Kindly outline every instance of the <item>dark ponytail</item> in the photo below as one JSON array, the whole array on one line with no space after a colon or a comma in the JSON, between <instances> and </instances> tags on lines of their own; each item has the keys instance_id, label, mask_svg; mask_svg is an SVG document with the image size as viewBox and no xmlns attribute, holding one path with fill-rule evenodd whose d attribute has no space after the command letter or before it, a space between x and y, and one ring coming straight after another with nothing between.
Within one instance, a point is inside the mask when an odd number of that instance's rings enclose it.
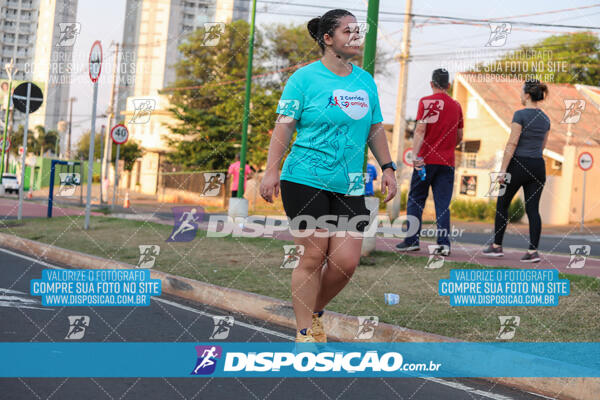
<instances>
[{"instance_id":1,"label":"dark ponytail","mask_svg":"<svg viewBox=\"0 0 600 400\"><path fill-rule=\"evenodd\" d=\"M307 26L309 33L321 48L324 52L325 45L323 38L324 34L328 34L332 37L335 29L339 27L339 19L345 16L354 16L351 12L341 9L335 9L327 12L322 16L311 19L308 23Z\"/></svg>"},{"instance_id":2,"label":"dark ponytail","mask_svg":"<svg viewBox=\"0 0 600 400\"><path fill-rule=\"evenodd\" d=\"M531 100L536 102L543 100L547 96L548 92L548 88L546 84L541 82L536 79L526 80L524 87L524 93L529 94L531 98Z\"/></svg>"}]
</instances>

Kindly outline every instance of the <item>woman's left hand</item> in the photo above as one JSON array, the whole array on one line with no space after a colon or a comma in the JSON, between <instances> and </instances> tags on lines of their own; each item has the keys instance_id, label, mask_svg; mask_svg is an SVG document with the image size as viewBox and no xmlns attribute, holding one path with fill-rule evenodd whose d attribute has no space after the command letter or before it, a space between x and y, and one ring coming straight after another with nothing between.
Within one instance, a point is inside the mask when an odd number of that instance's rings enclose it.
<instances>
[{"instance_id":1,"label":"woman's left hand","mask_svg":"<svg viewBox=\"0 0 600 400\"><path fill-rule=\"evenodd\" d=\"M393 199L396 194L397 190L397 185L396 181L395 172L392 168L386 168L383 172L382 176L381 191L384 194L387 187L387 195L384 202L388 202L389 200Z\"/></svg>"}]
</instances>

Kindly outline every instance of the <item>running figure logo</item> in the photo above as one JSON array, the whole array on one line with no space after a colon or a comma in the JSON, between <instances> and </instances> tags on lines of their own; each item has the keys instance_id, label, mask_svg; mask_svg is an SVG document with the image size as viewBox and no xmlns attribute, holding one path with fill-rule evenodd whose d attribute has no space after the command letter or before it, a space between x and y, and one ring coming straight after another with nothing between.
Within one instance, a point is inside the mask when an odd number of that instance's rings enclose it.
<instances>
[{"instance_id":1,"label":"running figure logo","mask_svg":"<svg viewBox=\"0 0 600 400\"><path fill-rule=\"evenodd\" d=\"M350 182L348 191L348 195L360 195L364 194L365 186L365 174L359 172L357 173L349 173L349 180Z\"/></svg>"},{"instance_id":2,"label":"running figure logo","mask_svg":"<svg viewBox=\"0 0 600 400\"><path fill-rule=\"evenodd\" d=\"M154 266L156 259L160 252L160 246L156 245L139 245L140 257L137 265L139 269L140 268L151 268Z\"/></svg>"},{"instance_id":3,"label":"running figure logo","mask_svg":"<svg viewBox=\"0 0 600 400\"><path fill-rule=\"evenodd\" d=\"M195 238L198 228L198 223L202 220L203 208L199 206L183 206L179 207L173 207L174 227L171 235L167 240L167 242L186 242L191 241Z\"/></svg>"},{"instance_id":4,"label":"running figure logo","mask_svg":"<svg viewBox=\"0 0 600 400\"><path fill-rule=\"evenodd\" d=\"M76 188L76 186L80 185L80 173L59 173L60 181L60 186L58 191L57 196L69 197L74 195Z\"/></svg>"},{"instance_id":5,"label":"running figure logo","mask_svg":"<svg viewBox=\"0 0 600 400\"><path fill-rule=\"evenodd\" d=\"M372 338L374 333L375 329L378 325L379 320L377 316L358 316L358 324L359 326L356 334L354 338L355 339L363 340Z\"/></svg>"},{"instance_id":6,"label":"running figure logo","mask_svg":"<svg viewBox=\"0 0 600 400\"><path fill-rule=\"evenodd\" d=\"M221 346L210 346L203 345L199 346L195 346L196 351L198 357L196 365L191 375L207 375L211 374L215 371L217 364L217 359L220 359L222 355L222 350Z\"/></svg>"},{"instance_id":7,"label":"running figure logo","mask_svg":"<svg viewBox=\"0 0 600 400\"><path fill-rule=\"evenodd\" d=\"M583 268L585 266L586 258L590 255L591 251L591 245L569 245L571 256L566 268L570 268L575 269Z\"/></svg>"},{"instance_id":8,"label":"running figure logo","mask_svg":"<svg viewBox=\"0 0 600 400\"><path fill-rule=\"evenodd\" d=\"M74 45L77 35L81 32L80 23L76 22L66 22L64 23L60 23L58 24L60 32L60 37L58 42L56 46L66 47Z\"/></svg>"},{"instance_id":9,"label":"running figure logo","mask_svg":"<svg viewBox=\"0 0 600 400\"><path fill-rule=\"evenodd\" d=\"M202 42L202 46L215 46L218 44L222 34L224 33L225 24L221 22L216 22L214 23L204 23L204 34Z\"/></svg>"},{"instance_id":10,"label":"running figure logo","mask_svg":"<svg viewBox=\"0 0 600 400\"><path fill-rule=\"evenodd\" d=\"M520 324L520 316L499 316L501 326L498 334L496 338L498 340L509 340L515 337L516 329Z\"/></svg>"},{"instance_id":11,"label":"running figure logo","mask_svg":"<svg viewBox=\"0 0 600 400\"><path fill-rule=\"evenodd\" d=\"M430 100L423 100L424 111L421 120L418 122L425 123L436 123L439 119L440 113L444 108L444 101L440 99Z\"/></svg>"},{"instance_id":12,"label":"running figure logo","mask_svg":"<svg viewBox=\"0 0 600 400\"><path fill-rule=\"evenodd\" d=\"M297 118L296 112L299 110L300 104L298 100L279 100L279 111L278 115L276 119L276 123L289 123L293 121L293 119Z\"/></svg>"},{"instance_id":13,"label":"running figure logo","mask_svg":"<svg viewBox=\"0 0 600 400\"><path fill-rule=\"evenodd\" d=\"M129 123L136 124L144 124L149 122L152 113L156 107L156 100L151 98L140 98L136 99L132 99L134 111L134 113Z\"/></svg>"},{"instance_id":14,"label":"running figure logo","mask_svg":"<svg viewBox=\"0 0 600 400\"><path fill-rule=\"evenodd\" d=\"M351 33L348 42L343 46L360 46L362 45L369 30L369 24L364 21L360 21L362 22L348 23L348 26Z\"/></svg>"},{"instance_id":15,"label":"running figure logo","mask_svg":"<svg viewBox=\"0 0 600 400\"><path fill-rule=\"evenodd\" d=\"M511 180L511 174L507 172L506 173L498 172L490 172L490 187L486 197L500 197L504 195L506 191L507 185ZM500 182L501 178L503 179L503 182Z\"/></svg>"},{"instance_id":16,"label":"running figure logo","mask_svg":"<svg viewBox=\"0 0 600 400\"><path fill-rule=\"evenodd\" d=\"M213 316L214 328L212 333L209 339L218 340L227 339L230 331L231 327L233 327L235 321L233 316Z\"/></svg>"},{"instance_id":17,"label":"running figure logo","mask_svg":"<svg viewBox=\"0 0 600 400\"><path fill-rule=\"evenodd\" d=\"M570 124L577 123L580 119L583 112L585 110L586 104L585 100L581 99L564 99L565 107L565 112L561 123Z\"/></svg>"},{"instance_id":18,"label":"running figure logo","mask_svg":"<svg viewBox=\"0 0 600 400\"><path fill-rule=\"evenodd\" d=\"M283 245L284 253L284 259L282 263L280 268L287 268L291 269L296 268L299 263L301 257L304 253L304 245Z\"/></svg>"},{"instance_id":19,"label":"running figure logo","mask_svg":"<svg viewBox=\"0 0 600 400\"><path fill-rule=\"evenodd\" d=\"M440 246L445 248L449 246L443 245L428 245L429 254L430 254L427 262L424 268L427 269L438 269L442 267L446 258L440 253Z\"/></svg>"},{"instance_id":20,"label":"running figure logo","mask_svg":"<svg viewBox=\"0 0 600 400\"><path fill-rule=\"evenodd\" d=\"M509 34L510 34L513 26L509 23L490 23L490 36L488 41L484 47L501 47L505 45Z\"/></svg>"},{"instance_id":21,"label":"running figure logo","mask_svg":"<svg viewBox=\"0 0 600 400\"><path fill-rule=\"evenodd\" d=\"M204 173L204 186L203 190L201 194L204 196L217 196L221 190L221 188L225 181L225 173Z\"/></svg>"},{"instance_id":22,"label":"running figure logo","mask_svg":"<svg viewBox=\"0 0 600 400\"><path fill-rule=\"evenodd\" d=\"M69 324L69 329L67 334L65 338L67 340L75 340L82 339L84 336L86 328L89 327L90 317L88 316L68 316Z\"/></svg>"}]
</instances>

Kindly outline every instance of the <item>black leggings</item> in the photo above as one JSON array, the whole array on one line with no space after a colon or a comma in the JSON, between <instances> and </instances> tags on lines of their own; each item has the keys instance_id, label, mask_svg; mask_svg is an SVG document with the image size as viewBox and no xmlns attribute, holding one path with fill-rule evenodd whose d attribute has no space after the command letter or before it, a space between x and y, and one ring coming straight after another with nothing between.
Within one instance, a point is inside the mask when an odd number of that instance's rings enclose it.
<instances>
[{"instance_id":1,"label":"black leggings","mask_svg":"<svg viewBox=\"0 0 600 400\"><path fill-rule=\"evenodd\" d=\"M529 223L529 232L530 236L529 249L536 250L539 244L541 232L541 218L539 212L539 204L546 177L544 158L537 158L519 157L515 156L511 160L506 172L511 174L510 182L507 184L505 193L497 198L497 202L494 233L495 231L494 243L498 245L502 245L503 237L509 220L508 209L513 198L521 186L524 188L525 208Z\"/></svg>"}]
</instances>

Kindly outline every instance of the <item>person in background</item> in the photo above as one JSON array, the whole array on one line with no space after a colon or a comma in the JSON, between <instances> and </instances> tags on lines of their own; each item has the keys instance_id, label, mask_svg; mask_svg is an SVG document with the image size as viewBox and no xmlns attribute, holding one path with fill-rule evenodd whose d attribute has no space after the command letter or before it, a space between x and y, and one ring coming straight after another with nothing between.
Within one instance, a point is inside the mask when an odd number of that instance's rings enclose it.
<instances>
[{"instance_id":1,"label":"person in background","mask_svg":"<svg viewBox=\"0 0 600 400\"><path fill-rule=\"evenodd\" d=\"M238 187L239 183L240 163L240 153L237 153L235 157L235 162L229 166L227 175L231 180L230 188L231 190L231 197L237 197ZM247 180L251 174L252 170L248 164L245 165L244 189L245 191Z\"/></svg>"},{"instance_id":2,"label":"person in background","mask_svg":"<svg viewBox=\"0 0 600 400\"><path fill-rule=\"evenodd\" d=\"M374 196L373 182L378 179L377 178L377 171L375 166L369 163L367 163L367 173L368 179L366 183L365 184L365 196Z\"/></svg>"},{"instance_id":3,"label":"person in background","mask_svg":"<svg viewBox=\"0 0 600 400\"><path fill-rule=\"evenodd\" d=\"M400 251L416 251L420 249L419 242L419 234L421 230L421 218L430 187L433 193L435 206L437 227L437 247L435 254L446 256L450 254L450 241L448 235L450 228L450 213L449 206L453 191L454 175L455 148L462 141L463 133L463 119L461 105L447 94L450 85L448 71L440 68L433 71L430 85L434 94L422 98L419 102L417 116L417 123L413 139L414 169L411 180L407 206L407 216L414 216L418 221L418 227L411 226L409 219L408 232L415 232L395 247Z\"/></svg>"},{"instance_id":4,"label":"person in background","mask_svg":"<svg viewBox=\"0 0 600 400\"><path fill-rule=\"evenodd\" d=\"M526 81L520 94L521 102L524 108L515 112L512 120L511 131L505 150L500 172L497 182L505 186L505 192L498 195L494 228L494 241L482 253L489 257L500 257L504 255L502 248L503 237L510 218L508 214L509 205L520 187L523 187L526 211L529 222L529 231L530 235L528 252L521 258L521 262L533 263L541 260L537 251L541 233L541 219L539 211L539 205L546 178L545 163L542 154L547 142L550 125L550 118L539 108L538 103L546 98L548 91L547 85L536 80Z\"/></svg>"}]
</instances>

